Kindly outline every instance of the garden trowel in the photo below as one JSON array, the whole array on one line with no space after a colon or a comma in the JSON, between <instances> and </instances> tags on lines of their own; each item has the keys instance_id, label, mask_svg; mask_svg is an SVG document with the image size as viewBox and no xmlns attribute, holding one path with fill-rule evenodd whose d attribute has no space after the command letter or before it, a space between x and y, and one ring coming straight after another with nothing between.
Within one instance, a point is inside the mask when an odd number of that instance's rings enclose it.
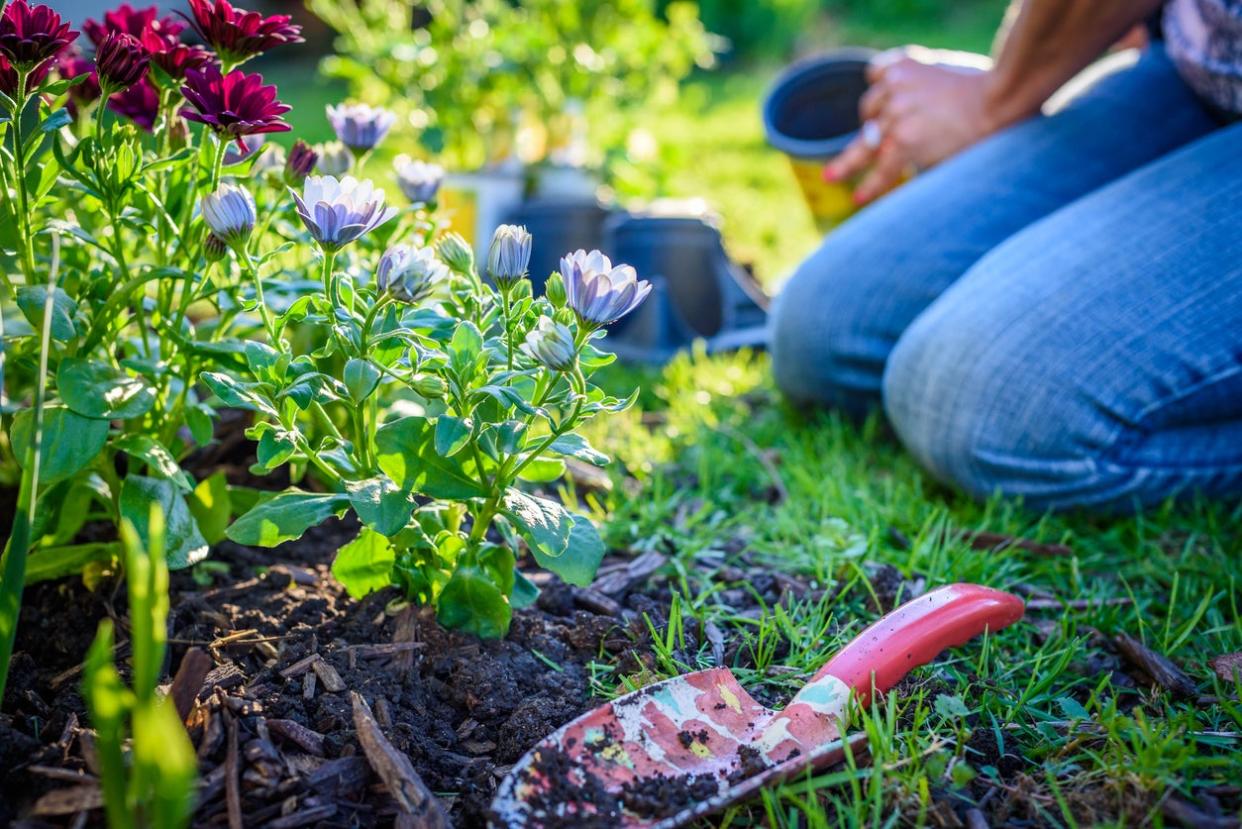
<instances>
[{"instance_id":1,"label":"garden trowel","mask_svg":"<svg viewBox=\"0 0 1242 829\"><path fill-rule=\"evenodd\" d=\"M946 648L962 644L980 633L1002 629L1021 618L1025 606L1016 596L979 585L957 584L938 588L899 607L860 633L823 667L781 712L756 703L727 668L704 670L667 680L621 697L568 723L529 751L502 782L492 808L492 825L509 829L551 829L555 827L635 827L671 829L754 795L760 788L839 761L846 750L839 728L852 695L865 708L874 693L884 693L914 668L930 661Z\"/></svg>"}]
</instances>

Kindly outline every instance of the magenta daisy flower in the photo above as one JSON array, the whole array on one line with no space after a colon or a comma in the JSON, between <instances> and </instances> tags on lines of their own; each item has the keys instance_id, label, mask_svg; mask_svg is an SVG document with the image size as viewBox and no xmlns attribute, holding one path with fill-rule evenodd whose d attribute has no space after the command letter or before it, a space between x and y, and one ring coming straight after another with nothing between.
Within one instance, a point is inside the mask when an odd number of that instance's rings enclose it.
<instances>
[{"instance_id":1,"label":"magenta daisy flower","mask_svg":"<svg viewBox=\"0 0 1242 829\"><path fill-rule=\"evenodd\" d=\"M203 46L186 44L180 41L180 23L175 31L165 28L159 21L149 24L141 34L140 41L150 57L151 64L157 66L166 74L176 80L183 80L187 71L191 69L200 69L215 62L215 55Z\"/></svg>"},{"instance_id":2,"label":"magenta daisy flower","mask_svg":"<svg viewBox=\"0 0 1242 829\"><path fill-rule=\"evenodd\" d=\"M26 0L12 0L0 18L0 52L16 69L30 71L54 57L77 38L79 33L70 29L70 24L64 22L59 14L46 5L30 6Z\"/></svg>"},{"instance_id":3,"label":"magenta daisy flower","mask_svg":"<svg viewBox=\"0 0 1242 829\"><path fill-rule=\"evenodd\" d=\"M108 107L114 112L128 119L145 131L151 132L159 115L160 96L158 90L148 77L145 77L123 91L113 95L108 100Z\"/></svg>"},{"instance_id":4,"label":"magenta daisy flower","mask_svg":"<svg viewBox=\"0 0 1242 829\"><path fill-rule=\"evenodd\" d=\"M149 59L147 53L137 38L121 31L113 31L105 35L96 52L95 61L97 73L101 87L111 92L123 90L135 84L146 75Z\"/></svg>"},{"instance_id":5,"label":"magenta daisy flower","mask_svg":"<svg viewBox=\"0 0 1242 829\"><path fill-rule=\"evenodd\" d=\"M280 117L291 108L276 99L277 90L275 86L264 85L262 75L247 74L240 70L234 70L224 77L216 66L208 66L201 70L189 69L186 74L186 84L182 88L183 95L192 106L183 109L182 114L185 118L205 124L219 134L237 138L245 135L286 131L291 129Z\"/></svg>"},{"instance_id":6,"label":"magenta daisy flower","mask_svg":"<svg viewBox=\"0 0 1242 829\"><path fill-rule=\"evenodd\" d=\"M259 13L235 8L226 0L189 0L193 17L187 19L195 30L218 54L225 65L231 67L281 44L303 42L300 26L292 23L289 15L274 15L265 17Z\"/></svg>"},{"instance_id":7,"label":"magenta daisy flower","mask_svg":"<svg viewBox=\"0 0 1242 829\"><path fill-rule=\"evenodd\" d=\"M106 35L112 32L121 32L140 39L147 29L154 26L157 31L175 37L185 29L185 25L172 17L158 19L158 8L154 6L136 10L126 2L116 8L105 13L102 22L88 18L83 24L83 31L96 47L101 45Z\"/></svg>"}]
</instances>

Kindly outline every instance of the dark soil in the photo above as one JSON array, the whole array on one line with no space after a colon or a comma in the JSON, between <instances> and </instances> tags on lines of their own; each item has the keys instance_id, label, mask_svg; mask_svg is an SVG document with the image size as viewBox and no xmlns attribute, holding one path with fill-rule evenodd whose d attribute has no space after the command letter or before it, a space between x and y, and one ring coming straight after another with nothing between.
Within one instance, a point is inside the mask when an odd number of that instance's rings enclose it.
<instances>
[{"instance_id":1,"label":"dark soil","mask_svg":"<svg viewBox=\"0 0 1242 829\"><path fill-rule=\"evenodd\" d=\"M570 588L548 581L540 606L516 613L509 637L491 642L445 631L425 611L392 608L399 596L388 590L359 601L350 600L327 572L333 553L357 531L347 522L334 522L311 531L300 540L266 552L223 543L211 560L228 567L215 584L203 588L186 572L173 574L169 632L170 668L176 668L191 645L209 651L215 666L198 696L199 706L189 720L192 739L200 754L205 787L194 823L201 826L226 825L222 769L228 753L226 720L237 723L244 814L248 826L314 809L334 812L321 825L377 825L391 822L395 808L359 755L347 691L359 691L370 705L390 741L409 757L429 788L445 797L457 826L480 826L498 781L535 742L592 705L590 662L633 647L636 638L624 619L578 609ZM74 580L33 586L26 594L11 679L0 724L0 824L31 815L36 800L51 790L66 788L65 771L94 772L79 729L87 722L77 671L99 620L113 616L124 631L124 592L113 583L93 593ZM332 690L320 671L296 666L316 654L339 676L342 687ZM70 817L42 817L56 826ZM387 650L373 646L406 643Z\"/></svg>"}]
</instances>

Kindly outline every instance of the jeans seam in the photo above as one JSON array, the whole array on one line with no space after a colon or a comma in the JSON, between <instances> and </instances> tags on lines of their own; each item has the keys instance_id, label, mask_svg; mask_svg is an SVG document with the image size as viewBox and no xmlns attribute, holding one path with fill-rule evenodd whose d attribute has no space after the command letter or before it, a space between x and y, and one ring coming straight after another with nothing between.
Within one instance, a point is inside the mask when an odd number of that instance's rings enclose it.
<instances>
[{"instance_id":1,"label":"jeans seam","mask_svg":"<svg viewBox=\"0 0 1242 829\"><path fill-rule=\"evenodd\" d=\"M1120 418L1115 436L1099 454L1099 461L1130 470L1145 469L1155 472L1169 470L1207 470L1224 471L1242 467L1242 453L1233 460L1224 462L1215 461L1210 464L1190 464L1184 459L1178 459L1176 465L1158 465L1150 462L1134 463L1118 457L1119 454L1156 432L1144 424L1151 416L1201 390L1242 372L1242 365L1233 365L1224 368L1211 375L1172 394L1167 395L1144 406L1134 417Z\"/></svg>"}]
</instances>

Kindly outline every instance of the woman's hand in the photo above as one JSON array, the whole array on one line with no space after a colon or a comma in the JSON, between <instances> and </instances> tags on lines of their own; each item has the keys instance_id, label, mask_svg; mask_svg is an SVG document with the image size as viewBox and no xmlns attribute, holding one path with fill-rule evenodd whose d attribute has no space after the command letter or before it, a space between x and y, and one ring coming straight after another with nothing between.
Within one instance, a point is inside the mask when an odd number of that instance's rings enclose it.
<instances>
[{"instance_id":1,"label":"woman's hand","mask_svg":"<svg viewBox=\"0 0 1242 829\"><path fill-rule=\"evenodd\" d=\"M983 138L995 129L986 111L987 90L991 77L991 61L986 56L911 46L879 54L868 69L869 88L860 102L860 113L864 126L855 140L823 170L828 181L844 180L871 168L853 193L857 204L869 202L895 186L912 169L925 169Z\"/></svg>"}]
</instances>

